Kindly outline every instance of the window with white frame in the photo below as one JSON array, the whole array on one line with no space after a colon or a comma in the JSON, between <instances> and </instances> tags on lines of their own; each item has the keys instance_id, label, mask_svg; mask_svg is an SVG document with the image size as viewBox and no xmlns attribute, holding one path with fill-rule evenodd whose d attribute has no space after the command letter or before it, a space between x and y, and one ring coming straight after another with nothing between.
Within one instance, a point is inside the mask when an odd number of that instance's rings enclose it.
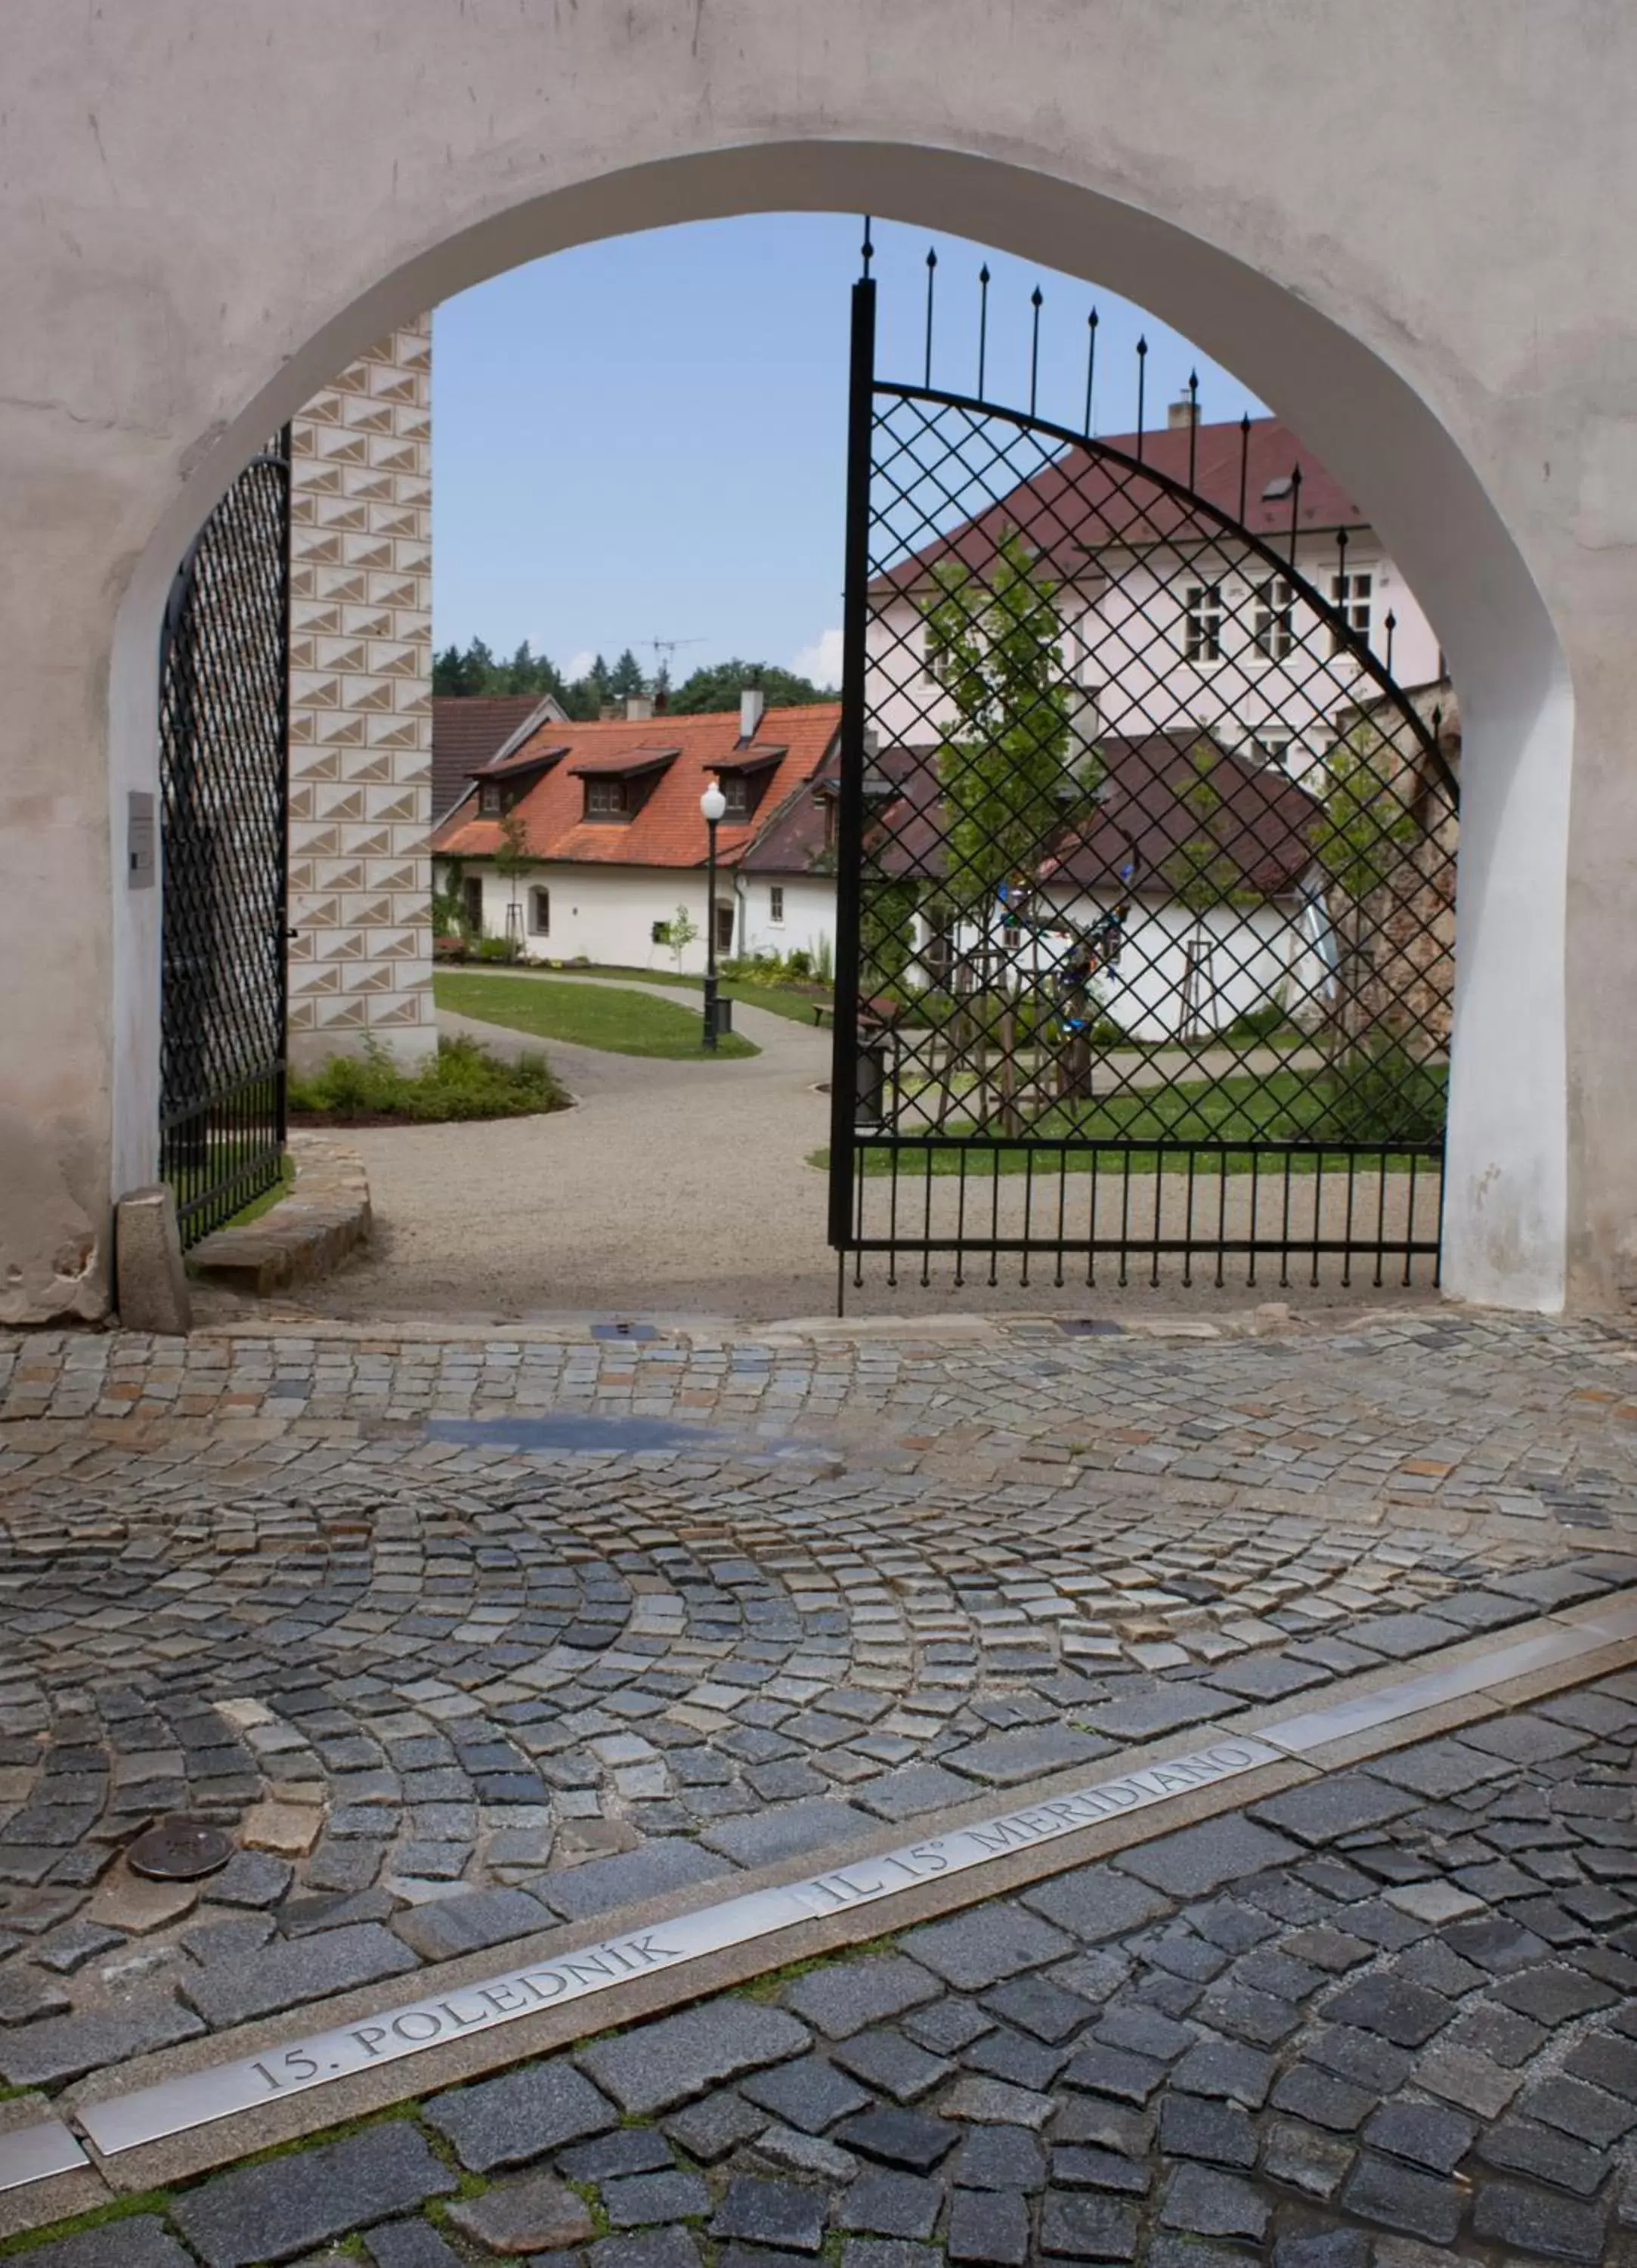
<instances>
[{"instance_id":1,"label":"window with white frame","mask_svg":"<svg viewBox=\"0 0 1637 2268\"><path fill-rule=\"evenodd\" d=\"M1221 659L1223 610L1222 586L1218 584L1185 586L1185 656L1191 661L1215 661Z\"/></svg>"},{"instance_id":2,"label":"window with white frame","mask_svg":"<svg viewBox=\"0 0 1637 2268\"><path fill-rule=\"evenodd\" d=\"M927 679L935 684L944 685L948 684L951 670L951 659L931 622L928 621L923 624L921 650L922 669Z\"/></svg>"},{"instance_id":3,"label":"window with white frame","mask_svg":"<svg viewBox=\"0 0 1637 2268\"><path fill-rule=\"evenodd\" d=\"M1295 594L1292 584L1285 578L1272 578L1255 585L1252 630L1256 651L1267 659L1286 659L1294 646L1293 614Z\"/></svg>"},{"instance_id":4,"label":"window with white frame","mask_svg":"<svg viewBox=\"0 0 1637 2268\"><path fill-rule=\"evenodd\" d=\"M481 815L487 817L500 816L502 810L502 789L498 784L483 784L480 788L479 806Z\"/></svg>"},{"instance_id":5,"label":"window with white frame","mask_svg":"<svg viewBox=\"0 0 1637 2268\"><path fill-rule=\"evenodd\" d=\"M1348 628L1368 644L1371 630L1371 610L1374 577L1370 571L1348 571L1331 576L1331 595L1333 605ZM1332 630L1331 649L1332 656L1350 651L1349 644L1338 625Z\"/></svg>"},{"instance_id":6,"label":"window with white frame","mask_svg":"<svg viewBox=\"0 0 1637 2268\"><path fill-rule=\"evenodd\" d=\"M544 937L550 935L550 892L546 887L531 887L528 899L529 929L532 935Z\"/></svg>"},{"instance_id":7,"label":"window with white frame","mask_svg":"<svg viewBox=\"0 0 1637 2268\"><path fill-rule=\"evenodd\" d=\"M772 885L769 888L769 920L771 924L782 925L784 920L784 890L782 886Z\"/></svg>"},{"instance_id":8,"label":"window with white frame","mask_svg":"<svg viewBox=\"0 0 1637 2268\"><path fill-rule=\"evenodd\" d=\"M1290 732L1263 727L1252 738L1247 753L1255 760L1281 770L1288 770L1290 751L1294 737Z\"/></svg>"}]
</instances>

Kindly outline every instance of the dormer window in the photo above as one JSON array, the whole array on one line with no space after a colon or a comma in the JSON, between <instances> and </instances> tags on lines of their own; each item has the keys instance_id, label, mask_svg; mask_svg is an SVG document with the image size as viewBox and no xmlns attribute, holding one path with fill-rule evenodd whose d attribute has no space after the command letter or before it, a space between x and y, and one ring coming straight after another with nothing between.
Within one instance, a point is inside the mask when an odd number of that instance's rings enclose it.
<instances>
[{"instance_id":1,"label":"dormer window","mask_svg":"<svg viewBox=\"0 0 1637 2268\"><path fill-rule=\"evenodd\" d=\"M485 817L499 817L503 810L503 792L499 783L485 783L479 788L479 814Z\"/></svg>"},{"instance_id":2,"label":"dormer window","mask_svg":"<svg viewBox=\"0 0 1637 2268\"><path fill-rule=\"evenodd\" d=\"M718 782L725 800L724 824L744 824L750 817L754 808L761 782L742 773L723 776Z\"/></svg>"},{"instance_id":3,"label":"dormer window","mask_svg":"<svg viewBox=\"0 0 1637 2268\"><path fill-rule=\"evenodd\" d=\"M589 821L620 822L628 820L632 813L632 802L629 784L625 779L591 777L586 783L585 818Z\"/></svg>"}]
</instances>

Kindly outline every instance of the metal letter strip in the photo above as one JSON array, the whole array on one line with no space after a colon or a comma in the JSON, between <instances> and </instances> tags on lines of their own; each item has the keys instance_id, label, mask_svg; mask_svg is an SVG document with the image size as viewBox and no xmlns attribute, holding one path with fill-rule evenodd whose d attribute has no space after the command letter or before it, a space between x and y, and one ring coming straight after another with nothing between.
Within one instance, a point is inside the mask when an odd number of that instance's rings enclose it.
<instances>
[{"instance_id":1,"label":"metal letter strip","mask_svg":"<svg viewBox=\"0 0 1637 2268\"><path fill-rule=\"evenodd\" d=\"M988 1864L1011 1851L1038 1845L1113 1817L1167 1802L1199 1788L1285 1759L1263 1740L1247 1735L1220 1740L1208 1749L1128 1773L795 1883L745 1894L665 1923L601 1940L438 1997L415 2001L297 2043L75 2110L78 2124L101 2154L112 2155L424 2051L429 2047L598 1993L636 1977L692 1961L812 1919L891 1897L916 1884Z\"/></svg>"},{"instance_id":2,"label":"metal letter strip","mask_svg":"<svg viewBox=\"0 0 1637 2268\"><path fill-rule=\"evenodd\" d=\"M1394 1684L1264 1727L1259 1736L1283 1751L1303 1757L1329 1743L1551 1666L1607 1646L1617 1633L1589 1624L1559 1626Z\"/></svg>"},{"instance_id":3,"label":"metal letter strip","mask_svg":"<svg viewBox=\"0 0 1637 2268\"><path fill-rule=\"evenodd\" d=\"M78 2142L63 2124L54 2119L0 2134L0 2191L19 2187L55 2176L89 2167L90 2161Z\"/></svg>"}]
</instances>

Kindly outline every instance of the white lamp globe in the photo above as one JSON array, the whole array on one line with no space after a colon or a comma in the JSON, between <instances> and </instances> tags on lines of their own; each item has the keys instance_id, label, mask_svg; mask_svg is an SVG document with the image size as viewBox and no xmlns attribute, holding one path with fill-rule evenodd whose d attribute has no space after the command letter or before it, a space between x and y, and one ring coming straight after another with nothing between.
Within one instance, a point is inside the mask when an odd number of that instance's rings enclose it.
<instances>
[{"instance_id":1,"label":"white lamp globe","mask_svg":"<svg viewBox=\"0 0 1637 2268\"><path fill-rule=\"evenodd\" d=\"M701 814L708 823L719 822L724 815L727 807L725 796L717 780L714 777L701 796L700 806Z\"/></svg>"}]
</instances>

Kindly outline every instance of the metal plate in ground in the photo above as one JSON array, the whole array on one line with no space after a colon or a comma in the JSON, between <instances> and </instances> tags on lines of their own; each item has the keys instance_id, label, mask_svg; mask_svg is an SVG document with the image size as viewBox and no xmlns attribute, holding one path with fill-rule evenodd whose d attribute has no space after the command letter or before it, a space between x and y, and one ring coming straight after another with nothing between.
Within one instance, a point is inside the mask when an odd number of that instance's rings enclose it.
<instances>
[{"instance_id":1,"label":"metal plate in ground","mask_svg":"<svg viewBox=\"0 0 1637 2268\"><path fill-rule=\"evenodd\" d=\"M177 1815L165 1818L137 1837L127 1850L127 1862L132 1872L146 1878L164 1881L187 1881L202 1879L223 1870L235 1853L235 1845L224 1832L203 1820Z\"/></svg>"},{"instance_id":2,"label":"metal plate in ground","mask_svg":"<svg viewBox=\"0 0 1637 2268\"><path fill-rule=\"evenodd\" d=\"M598 1322L591 1327L592 1338L606 1341L639 1343L655 1341L660 1336L657 1328L651 1323L618 1321L612 1322Z\"/></svg>"},{"instance_id":3,"label":"metal plate in ground","mask_svg":"<svg viewBox=\"0 0 1637 2268\"><path fill-rule=\"evenodd\" d=\"M64 2125L54 2119L0 2134L0 2192L87 2167L91 2163L85 2152Z\"/></svg>"},{"instance_id":4,"label":"metal plate in ground","mask_svg":"<svg viewBox=\"0 0 1637 2268\"><path fill-rule=\"evenodd\" d=\"M1056 1319L1056 1327L1061 1334L1071 1336L1120 1335L1124 1327L1113 1320L1082 1318Z\"/></svg>"}]
</instances>

